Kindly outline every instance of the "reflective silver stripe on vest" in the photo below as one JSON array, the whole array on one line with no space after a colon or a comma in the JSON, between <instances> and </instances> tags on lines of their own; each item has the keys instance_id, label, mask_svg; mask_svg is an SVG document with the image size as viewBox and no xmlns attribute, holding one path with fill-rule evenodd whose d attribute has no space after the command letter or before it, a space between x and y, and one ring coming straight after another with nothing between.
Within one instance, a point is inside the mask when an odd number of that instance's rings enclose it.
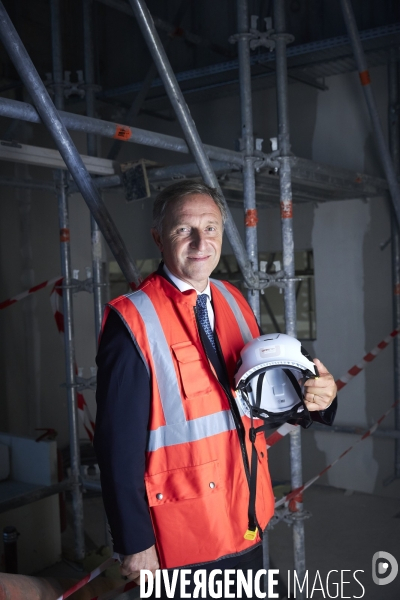
<instances>
[{"instance_id":1,"label":"reflective silver stripe on vest","mask_svg":"<svg viewBox=\"0 0 400 600\"><path fill-rule=\"evenodd\" d=\"M245 344L252 340L253 336L246 321L240 308L236 300L229 290L225 286L220 280L210 279L210 282L217 287L229 305L234 315L239 327L244 343Z\"/></svg>"},{"instance_id":2,"label":"reflective silver stripe on vest","mask_svg":"<svg viewBox=\"0 0 400 600\"><path fill-rule=\"evenodd\" d=\"M152 357L166 425L154 430L149 431L147 451L154 451L163 447L196 441L215 435L235 429L235 424L231 413L229 409L187 421L185 415L177 377L169 345L166 338L159 318L152 302L145 292L139 290L125 296L136 308L143 320ZM242 321L244 320L238 307L231 294L230 295L236 306L236 310L240 313Z\"/></svg>"},{"instance_id":3,"label":"reflective silver stripe on vest","mask_svg":"<svg viewBox=\"0 0 400 600\"><path fill-rule=\"evenodd\" d=\"M143 291L139 290L125 296L127 297L137 309L143 320L146 331L155 370L155 375L157 382L165 419L167 426L174 424L184 424L186 420L179 387L169 345L166 339L158 316L151 300Z\"/></svg>"},{"instance_id":4,"label":"reflective silver stripe on vest","mask_svg":"<svg viewBox=\"0 0 400 600\"><path fill-rule=\"evenodd\" d=\"M198 441L205 438L235 429L235 424L232 415L230 411L220 411L220 412L187 421L183 424L176 424L168 426L163 426L157 429L149 432L148 451L154 451L160 448L190 442Z\"/></svg>"}]
</instances>

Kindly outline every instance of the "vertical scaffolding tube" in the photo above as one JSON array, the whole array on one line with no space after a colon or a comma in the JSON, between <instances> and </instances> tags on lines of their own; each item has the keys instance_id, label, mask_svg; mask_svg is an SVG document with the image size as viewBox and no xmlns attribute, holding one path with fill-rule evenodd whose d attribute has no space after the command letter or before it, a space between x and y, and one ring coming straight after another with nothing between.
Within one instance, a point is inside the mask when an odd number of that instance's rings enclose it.
<instances>
[{"instance_id":1,"label":"vertical scaffolding tube","mask_svg":"<svg viewBox=\"0 0 400 600\"><path fill-rule=\"evenodd\" d=\"M71 268L68 199L66 191L66 173L60 170L55 173L57 187L60 236L61 268L64 286L63 293L64 331L65 362L68 408L70 447L71 475L73 485L72 489L75 553L76 560L81 560L85 557L83 511L83 502L80 481L80 454L77 412L77 399L75 386L75 360L73 314L72 291L70 287L71 283ZM60 110L64 109L63 92L62 50L61 35L60 0L51 0L51 20L54 92L56 109Z\"/></svg>"},{"instance_id":2,"label":"vertical scaffolding tube","mask_svg":"<svg viewBox=\"0 0 400 600\"><path fill-rule=\"evenodd\" d=\"M86 112L88 117L95 117L95 97L94 56L93 31L93 0L83 0L83 20L84 42L84 61ZM101 327L103 308L103 300L102 295L103 283L102 238L100 230L93 216L91 214L91 236L92 258L93 289L94 299L95 330L96 340L98 340ZM97 137L93 134L89 133L87 136L87 151L89 156L97 156Z\"/></svg>"},{"instance_id":3,"label":"vertical scaffolding tube","mask_svg":"<svg viewBox=\"0 0 400 600\"><path fill-rule=\"evenodd\" d=\"M194 158L205 183L217 189L223 197L219 184L205 151L194 122L170 64L144 0L128 0L131 6L157 68L184 134L188 147ZM225 225L225 231L238 262L240 268L249 287L257 283L258 278L253 271L235 223L225 202L226 207L227 217Z\"/></svg>"},{"instance_id":4,"label":"vertical scaffolding tube","mask_svg":"<svg viewBox=\"0 0 400 600\"><path fill-rule=\"evenodd\" d=\"M96 89L94 72L95 58L93 34L93 24L94 20L93 9L93 0L83 0L83 21L84 55L85 89L86 109L87 117L95 117L95 93ZM94 314L96 345L99 338L102 323L103 307L103 296L102 292L104 288L103 267L103 241L101 232L92 214L91 217L91 238L92 260L93 293L94 297ZM89 133L87 136L87 152L89 156L97 156L97 135ZM112 547L107 518L104 511L104 524L105 546Z\"/></svg>"},{"instance_id":5,"label":"vertical scaffolding tube","mask_svg":"<svg viewBox=\"0 0 400 600\"><path fill-rule=\"evenodd\" d=\"M0 2L0 38L20 76L22 81L30 95L40 118L49 131L67 167L71 173L83 197L100 228L122 272L129 283L138 285L141 280L140 275L134 262L131 258L123 241L96 189L90 176L68 132L52 102L47 91L1 1ZM61 78L56 87L62 87Z\"/></svg>"},{"instance_id":6,"label":"vertical scaffolding tube","mask_svg":"<svg viewBox=\"0 0 400 600\"><path fill-rule=\"evenodd\" d=\"M286 49L287 43L293 39L286 32L286 24L284 0L274 0L274 23L276 47L277 106L278 112L278 135L280 155L280 167L279 171L280 183L280 198L283 252L283 267L288 280L285 289L285 322L287 334L296 337L296 303L295 284L294 279L295 271L292 206L292 193L290 155L290 137L288 107L287 60ZM296 502L292 503L294 556L294 562L297 575L303 579L305 575L305 555L304 522L302 518L302 501L299 497ZM290 436L291 482L292 490L302 486L301 436L299 427ZM298 598L304 598L303 591Z\"/></svg>"},{"instance_id":7,"label":"vertical scaffolding tube","mask_svg":"<svg viewBox=\"0 0 400 600\"><path fill-rule=\"evenodd\" d=\"M390 149L395 171L398 178L400 174L400 140L399 117L399 64L397 50L392 47L388 70L389 96L389 139ZM400 243L399 228L392 210L391 228L392 252L392 273L393 295L393 324L395 329L400 329ZM395 400L400 399L400 341L397 336L394 340L394 384ZM394 476L400 479L400 439L395 439L395 463ZM400 431L400 404L395 408L395 428Z\"/></svg>"},{"instance_id":8,"label":"vertical scaffolding tube","mask_svg":"<svg viewBox=\"0 0 400 600\"><path fill-rule=\"evenodd\" d=\"M244 153L243 179L246 247L248 256L254 271L258 271L257 215L255 182L254 159L253 153L254 147L252 103L251 74L249 38L249 23L248 4L247 0L237 0L238 46L241 113L241 136ZM260 293L256 290L248 290L248 301L259 323L260 323Z\"/></svg>"},{"instance_id":9,"label":"vertical scaffolding tube","mask_svg":"<svg viewBox=\"0 0 400 600\"><path fill-rule=\"evenodd\" d=\"M371 86L371 80L365 56L351 4L351 0L341 0L342 11L352 46L366 102L370 116L381 161L388 184L398 224L400 225L400 186L396 174L392 159L386 143Z\"/></svg>"}]
</instances>

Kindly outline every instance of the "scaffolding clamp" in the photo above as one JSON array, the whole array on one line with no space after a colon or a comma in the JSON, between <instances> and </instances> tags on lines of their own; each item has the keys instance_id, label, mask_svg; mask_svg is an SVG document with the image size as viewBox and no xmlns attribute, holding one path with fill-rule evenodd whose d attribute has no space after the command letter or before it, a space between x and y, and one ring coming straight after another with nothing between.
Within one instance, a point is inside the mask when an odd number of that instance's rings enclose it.
<instances>
[{"instance_id":1,"label":"scaffolding clamp","mask_svg":"<svg viewBox=\"0 0 400 600\"><path fill-rule=\"evenodd\" d=\"M96 384L97 380L95 376L92 376L88 378L84 378L76 375L75 379L75 383L72 384L64 383L60 386L68 389L75 389L79 394L85 390L89 390L96 391Z\"/></svg>"},{"instance_id":2,"label":"scaffolding clamp","mask_svg":"<svg viewBox=\"0 0 400 600\"><path fill-rule=\"evenodd\" d=\"M83 292L93 293L95 287L106 287L107 283L94 283L91 270L89 267L86 267L86 279L80 280L79 277L79 270L73 270L73 276L70 280L70 285L61 284L56 286L56 289L71 289L73 293Z\"/></svg>"},{"instance_id":3,"label":"scaffolding clamp","mask_svg":"<svg viewBox=\"0 0 400 600\"><path fill-rule=\"evenodd\" d=\"M80 467L80 474L82 479L85 480L87 479L95 481L100 481L100 470L99 465L97 463L89 465L85 464L81 464Z\"/></svg>"},{"instance_id":4,"label":"scaffolding clamp","mask_svg":"<svg viewBox=\"0 0 400 600\"><path fill-rule=\"evenodd\" d=\"M278 40L283 40L288 44L292 43L295 39L295 37L291 34L283 32L279 33L274 32L273 30L271 34L271 39L275 41Z\"/></svg>"},{"instance_id":5,"label":"scaffolding clamp","mask_svg":"<svg viewBox=\"0 0 400 600\"><path fill-rule=\"evenodd\" d=\"M78 392L81 392L85 390L90 390L94 391L96 390L96 386L97 380L96 376L92 376L88 378L77 376L75 379L76 383L74 385Z\"/></svg>"},{"instance_id":6,"label":"scaffolding clamp","mask_svg":"<svg viewBox=\"0 0 400 600\"><path fill-rule=\"evenodd\" d=\"M254 152L254 168L257 173L264 168L268 167L273 169L275 173L279 170L280 164L279 160L277 160L279 156L279 151L272 152L269 154L265 154L256 150Z\"/></svg>"},{"instance_id":7,"label":"scaffolding clamp","mask_svg":"<svg viewBox=\"0 0 400 600\"><path fill-rule=\"evenodd\" d=\"M243 156L243 165L248 160L252 160L254 169L257 173L264 168L272 168L276 173L279 169L280 163L278 159L280 154L279 150L275 149L272 153L267 154L262 151L262 143L264 140L260 138L255 138L255 147L250 155L246 155L244 152L244 142L243 138L238 138L235 143L238 152L241 152Z\"/></svg>"},{"instance_id":8,"label":"scaffolding clamp","mask_svg":"<svg viewBox=\"0 0 400 600\"><path fill-rule=\"evenodd\" d=\"M89 378L83 378L83 367L78 367L78 373L75 377L75 382L71 384L67 383L60 384L62 388L63 387L69 389L75 389L79 393L86 390L96 391L97 378L96 377L96 367L90 367L91 375Z\"/></svg>"},{"instance_id":9,"label":"scaffolding clamp","mask_svg":"<svg viewBox=\"0 0 400 600\"><path fill-rule=\"evenodd\" d=\"M311 517L312 513L308 511L300 510L293 512L290 510L289 506L283 506L280 508L276 508L273 516L269 522L267 526L267 531L272 530L280 522L285 522L289 526L293 525L296 522L302 521Z\"/></svg>"},{"instance_id":10,"label":"scaffolding clamp","mask_svg":"<svg viewBox=\"0 0 400 600\"><path fill-rule=\"evenodd\" d=\"M72 293L77 293L83 291L90 293L93 293L93 278L91 277L84 279L86 280L81 280L75 277L70 279L70 284L67 285L63 284L56 286L56 289L68 289L72 290Z\"/></svg>"},{"instance_id":11,"label":"scaffolding clamp","mask_svg":"<svg viewBox=\"0 0 400 600\"><path fill-rule=\"evenodd\" d=\"M248 41L250 49L253 50L261 46L266 47L271 53L275 48L275 42L271 35L275 33L272 27L272 18L266 18L264 19L266 26L266 31L262 32L257 29L258 15L251 15L251 27L249 31L235 34L229 37L229 42L233 44L240 40L244 40Z\"/></svg>"},{"instance_id":12,"label":"scaffolding clamp","mask_svg":"<svg viewBox=\"0 0 400 600\"><path fill-rule=\"evenodd\" d=\"M288 508L288 509L284 516L282 520L288 524L290 526L297 522L302 521L311 517L312 513L308 511L302 510L298 510L294 512L292 511Z\"/></svg>"},{"instance_id":13,"label":"scaffolding clamp","mask_svg":"<svg viewBox=\"0 0 400 600\"><path fill-rule=\"evenodd\" d=\"M244 281L244 286L248 289L253 290L257 290L263 293L263 290L269 287L273 286L284 289L288 284L290 282L297 282L302 280L302 277L288 277L283 270L273 274L262 271L256 272L257 280L253 281L250 286L248 282Z\"/></svg>"}]
</instances>

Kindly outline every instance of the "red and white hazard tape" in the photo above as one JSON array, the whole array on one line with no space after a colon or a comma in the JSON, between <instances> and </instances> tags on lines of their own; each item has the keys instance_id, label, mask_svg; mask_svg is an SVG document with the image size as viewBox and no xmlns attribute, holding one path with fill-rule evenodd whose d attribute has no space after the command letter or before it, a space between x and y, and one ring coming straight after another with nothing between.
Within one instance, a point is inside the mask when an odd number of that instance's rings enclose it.
<instances>
[{"instance_id":1,"label":"red and white hazard tape","mask_svg":"<svg viewBox=\"0 0 400 600\"><path fill-rule=\"evenodd\" d=\"M90 600L111 600L119 596L123 593L128 591L138 586L138 584L132 581L129 582L115 589L105 593L99 596L94 597Z\"/></svg>"},{"instance_id":2,"label":"red and white hazard tape","mask_svg":"<svg viewBox=\"0 0 400 600\"><path fill-rule=\"evenodd\" d=\"M294 425L287 423L285 423L266 439L267 445L267 449L268 449L278 442L281 439L292 431L296 429L298 425Z\"/></svg>"},{"instance_id":3,"label":"red and white hazard tape","mask_svg":"<svg viewBox=\"0 0 400 600\"><path fill-rule=\"evenodd\" d=\"M376 423L359 438L353 445L348 448L334 461L326 467L317 475L312 478L300 487L293 490L275 503L275 508L276 508L291 501L295 501L301 495L304 490L308 488L323 475L352 450L353 448L373 434L383 421L400 401L397 401L391 405L391 407L379 418Z\"/></svg>"},{"instance_id":4,"label":"red and white hazard tape","mask_svg":"<svg viewBox=\"0 0 400 600\"><path fill-rule=\"evenodd\" d=\"M394 330L366 355L363 358L361 362L351 368L347 373L336 380L337 390L340 391L348 382L362 371L366 365L374 360L379 353L387 347L390 343L400 332L400 330ZM271 447L281 439L292 431L296 429L297 425L291 425L287 423L279 428L267 438L267 448Z\"/></svg>"},{"instance_id":5,"label":"red and white hazard tape","mask_svg":"<svg viewBox=\"0 0 400 600\"><path fill-rule=\"evenodd\" d=\"M361 362L353 366L346 374L339 378L336 382L338 391L342 389L349 381L361 372L368 363L372 362L381 351L387 347L390 343L400 332L400 330L395 329L374 348L366 355L363 358Z\"/></svg>"},{"instance_id":6,"label":"red and white hazard tape","mask_svg":"<svg viewBox=\"0 0 400 600\"><path fill-rule=\"evenodd\" d=\"M64 333L64 321L62 297L62 285L63 279L58 276L34 286L28 290L0 303L0 310L4 309L40 290L53 285L53 289L50 296L52 307L58 330L63 337ZM83 421L84 427L90 440L93 441L94 433L94 421L91 415L83 394L78 392L77 395L77 401L78 413Z\"/></svg>"},{"instance_id":7,"label":"red and white hazard tape","mask_svg":"<svg viewBox=\"0 0 400 600\"><path fill-rule=\"evenodd\" d=\"M0 310L4 309L10 306L32 294L38 291L55 283L59 279L59 275L58 277L43 282L33 287L28 290L0 303Z\"/></svg>"},{"instance_id":8,"label":"red and white hazard tape","mask_svg":"<svg viewBox=\"0 0 400 600\"><path fill-rule=\"evenodd\" d=\"M119 555L115 554L109 558L105 561L98 567L79 581L57 598L57 600L64 600L83 587L88 583L94 579L99 575L105 570L114 564L116 560L119 560Z\"/></svg>"},{"instance_id":9,"label":"red and white hazard tape","mask_svg":"<svg viewBox=\"0 0 400 600\"><path fill-rule=\"evenodd\" d=\"M63 278L58 278L55 283L50 295L50 300L53 310L53 312L57 327L62 339L64 338L64 325L63 302L63 287L62 289ZM89 408L82 393L77 391L77 403L78 413L83 423L86 432L90 440L93 441L95 424L90 412ZM75 371L77 370L75 366Z\"/></svg>"},{"instance_id":10,"label":"red and white hazard tape","mask_svg":"<svg viewBox=\"0 0 400 600\"><path fill-rule=\"evenodd\" d=\"M120 562L119 554L115 553L109 558L87 575L58 597L57 600L64 600L93 580L108 568L115 564L116 560ZM138 586L138 584L132 581L130 581L115 589L106 592L106 593L94 597L90 600L111 600L117 597L123 593Z\"/></svg>"}]
</instances>

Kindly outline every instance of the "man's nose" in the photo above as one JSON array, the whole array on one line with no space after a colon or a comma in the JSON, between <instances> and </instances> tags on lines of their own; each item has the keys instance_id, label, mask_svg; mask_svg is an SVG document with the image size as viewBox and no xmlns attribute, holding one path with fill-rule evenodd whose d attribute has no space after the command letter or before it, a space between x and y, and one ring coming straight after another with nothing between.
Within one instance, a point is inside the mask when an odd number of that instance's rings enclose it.
<instances>
[{"instance_id":1,"label":"man's nose","mask_svg":"<svg viewBox=\"0 0 400 600\"><path fill-rule=\"evenodd\" d=\"M206 240L205 233L199 230L194 229L192 232L191 240L190 245L193 249L196 249L201 251L205 247L206 243Z\"/></svg>"}]
</instances>

